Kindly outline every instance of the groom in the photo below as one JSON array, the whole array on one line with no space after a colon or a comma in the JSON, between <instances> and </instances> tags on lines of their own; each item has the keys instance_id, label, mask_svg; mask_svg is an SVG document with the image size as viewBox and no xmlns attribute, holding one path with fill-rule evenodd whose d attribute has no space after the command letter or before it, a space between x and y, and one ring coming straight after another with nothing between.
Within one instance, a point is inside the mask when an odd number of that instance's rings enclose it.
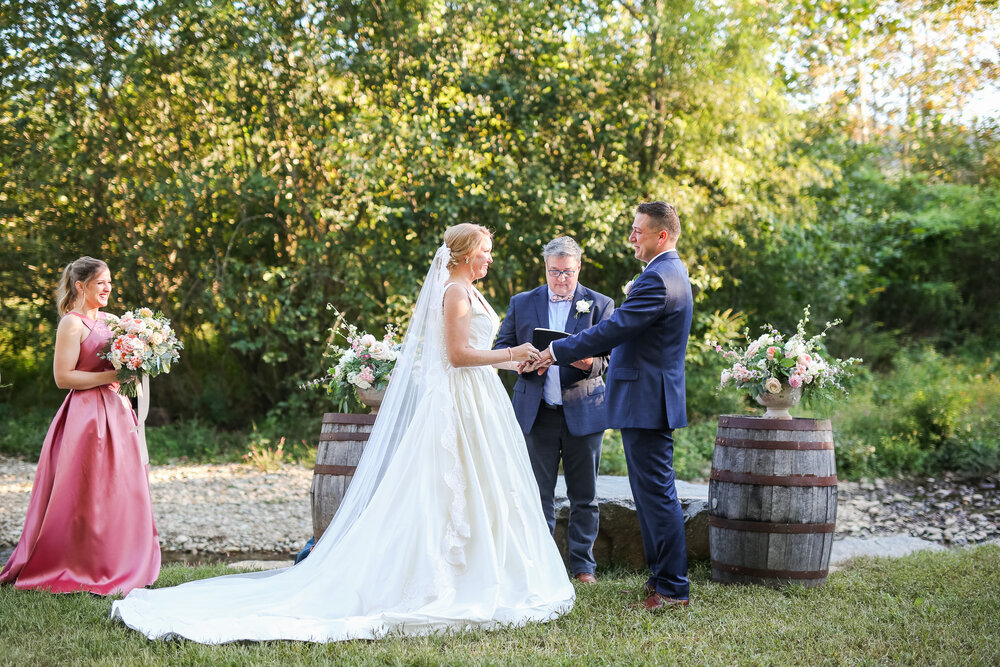
<instances>
[{"instance_id":1,"label":"groom","mask_svg":"<svg viewBox=\"0 0 1000 667\"><path fill-rule=\"evenodd\" d=\"M555 530L554 492L561 460L570 504L567 535L569 565L574 578L584 583L594 583L596 564L592 549L600 527L596 484L606 420L604 374L608 361L607 353L580 360L546 375L526 373L519 375L513 394L513 408L524 435L533 472L539 488L541 504L550 532ZM583 330L609 317L614 309L613 300L580 284L579 276L582 265L582 250L573 238L563 235L544 245L542 253L546 271L546 284L512 297L494 348L508 348L532 341L534 328L552 329L571 333Z\"/></svg>"},{"instance_id":2,"label":"groom","mask_svg":"<svg viewBox=\"0 0 1000 667\"><path fill-rule=\"evenodd\" d=\"M647 597L635 606L651 611L688 605L689 589L683 514L676 492L673 465L673 429L686 426L685 355L693 308L692 292L687 272L674 247L680 235L680 223L674 207L659 200L638 205L629 240L635 250L635 257L647 265L633 282L622 305L606 320L589 329L553 343L541 355L540 365L555 363L562 365L612 348L607 382L608 426L621 431L631 487L641 531L646 559L652 573L644 587Z\"/></svg>"}]
</instances>

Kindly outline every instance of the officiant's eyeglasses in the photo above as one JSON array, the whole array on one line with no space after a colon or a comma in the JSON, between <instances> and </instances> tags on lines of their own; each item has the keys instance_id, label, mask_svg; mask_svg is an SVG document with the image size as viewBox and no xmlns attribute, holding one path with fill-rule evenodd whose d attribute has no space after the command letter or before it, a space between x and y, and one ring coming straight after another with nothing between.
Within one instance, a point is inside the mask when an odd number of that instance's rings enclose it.
<instances>
[{"instance_id":1,"label":"officiant's eyeglasses","mask_svg":"<svg viewBox=\"0 0 1000 667\"><path fill-rule=\"evenodd\" d=\"M553 270L547 270L547 272L550 277L557 278L562 275L566 275L569 279L573 277L577 274L577 270Z\"/></svg>"}]
</instances>

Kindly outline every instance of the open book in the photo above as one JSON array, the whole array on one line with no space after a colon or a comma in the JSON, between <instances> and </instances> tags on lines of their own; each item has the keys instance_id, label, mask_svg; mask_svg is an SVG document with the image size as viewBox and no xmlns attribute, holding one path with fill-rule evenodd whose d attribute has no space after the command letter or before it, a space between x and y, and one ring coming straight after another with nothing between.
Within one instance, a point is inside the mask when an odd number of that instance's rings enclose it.
<instances>
[{"instance_id":1,"label":"open book","mask_svg":"<svg viewBox=\"0 0 1000 667\"><path fill-rule=\"evenodd\" d=\"M570 336L566 332L544 328L535 328L533 332L532 345L539 350L543 350L547 348L552 341L558 340Z\"/></svg>"}]
</instances>

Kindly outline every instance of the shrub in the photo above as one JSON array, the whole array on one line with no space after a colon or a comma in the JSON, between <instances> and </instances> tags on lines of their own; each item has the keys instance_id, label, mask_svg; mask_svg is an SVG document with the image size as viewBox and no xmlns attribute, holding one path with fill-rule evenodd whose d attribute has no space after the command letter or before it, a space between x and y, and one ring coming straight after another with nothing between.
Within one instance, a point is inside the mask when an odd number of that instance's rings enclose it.
<instances>
[{"instance_id":1,"label":"shrub","mask_svg":"<svg viewBox=\"0 0 1000 667\"><path fill-rule=\"evenodd\" d=\"M1000 470L1000 381L996 374L996 362L987 357L943 357L931 348L901 352L896 358L892 371L884 375L872 376L869 382L845 401L838 411L835 427L838 467L842 476L850 478L907 474L934 474L944 471L979 473Z\"/></svg>"},{"instance_id":2,"label":"shrub","mask_svg":"<svg viewBox=\"0 0 1000 667\"><path fill-rule=\"evenodd\" d=\"M676 478L680 480L698 480L707 478L710 470L717 422L713 419L697 423L685 428L675 430L673 434L675 439L674 452L674 465ZM620 431L616 430L608 430L603 441L600 475L628 475Z\"/></svg>"},{"instance_id":3,"label":"shrub","mask_svg":"<svg viewBox=\"0 0 1000 667\"><path fill-rule=\"evenodd\" d=\"M285 438L282 437L275 448L273 449L264 444L251 444L249 452L242 457L245 462L262 472L273 472L281 468L285 454L284 449Z\"/></svg>"},{"instance_id":4,"label":"shrub","mask_svg":"<svg viewBox=\"0 0 1000 667\"><path fill-rule=\"evenodd\" d=\"M7 404L0 404L0 421L3 425L0 435L0 455L25 459L33 462L37 460L54 413L47 410L23 410Z\"/></svg>"},{"instance_id":5,"label":"shrub","mask_svg":"<svg viewBox=\"0 0 1000 667\"><path fill-rule=\"evenodd\" d=\"M146 437L151 463L162 464L181 461L206 462L239 461L246 435L237 431L224 431L197 419L194 419L146 428Z\"/></svg>"}]
</instances>

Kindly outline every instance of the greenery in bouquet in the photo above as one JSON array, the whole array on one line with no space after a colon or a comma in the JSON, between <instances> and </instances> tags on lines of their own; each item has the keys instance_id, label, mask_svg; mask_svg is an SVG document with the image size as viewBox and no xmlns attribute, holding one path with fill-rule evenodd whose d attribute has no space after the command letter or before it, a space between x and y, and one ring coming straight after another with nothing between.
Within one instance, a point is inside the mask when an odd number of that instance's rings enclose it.
<instances>
[{"instance_id":1,"label":"greenery in bouquet","mask_svg":"<svg viewBox=\"0 0 1000 667\"><path fill-rule=\"evenodd\" d=\"M134 311L128 311L119 317L109 316L106 324L113 334L99 356L111 362L116 371L120 385L119 392L123 395L133 397L137 395L137 384L135 380L143 375L154 377L162 373L169 373L171 366L179 357L179 353L183 346L171 328L169 320L160 313L154 313L150 308L141 308Z\"/></svg>"},{"instance_id":2,"label":"greenery in bouquet","mask_svg":"<svg viewBox=\"0 0 1000 667\"><path fill-rule=\"evenodd\" d=\"M357 390L384 389L387 385L402 346L397 340L398 330L393 324L387 324L385 328L386 334L380 339L359 329L354 324L344 324L344 315L329 303L326 308L337 313L337 319L332 329L325 356L331 363L325 376L305 384L305 386L324 386L337 402L341 410L346 410L350 397L356 394ZM337 345L338 336L345 341L346 345Z\"/></svg>"},{"instance_id":3,"label":"greenery in bouquet","mask_svg":"<svg viewBox=\"0 0 1000 667\"><path fill-rule=\"evenodd\" d=\"M850 376L852 366L860 364L862 360L854 357L843 360L831 357L823 344L827 331L842 321L827 322L824 331L808 338L805 329L809 319L809 306L806 306L794 334L787 337L768 323L762 326L764 334L752 339L748 328L743 332L748 345L741 348L724 349L720 344L713 343L714 347L731 365L721 372L720 386L734 388L755 398L766 393L777 394L789 387L796 388L801 387L803 392L830 393L837 391L847 393L842 381Z\"/></svg>"}]
</instances>

